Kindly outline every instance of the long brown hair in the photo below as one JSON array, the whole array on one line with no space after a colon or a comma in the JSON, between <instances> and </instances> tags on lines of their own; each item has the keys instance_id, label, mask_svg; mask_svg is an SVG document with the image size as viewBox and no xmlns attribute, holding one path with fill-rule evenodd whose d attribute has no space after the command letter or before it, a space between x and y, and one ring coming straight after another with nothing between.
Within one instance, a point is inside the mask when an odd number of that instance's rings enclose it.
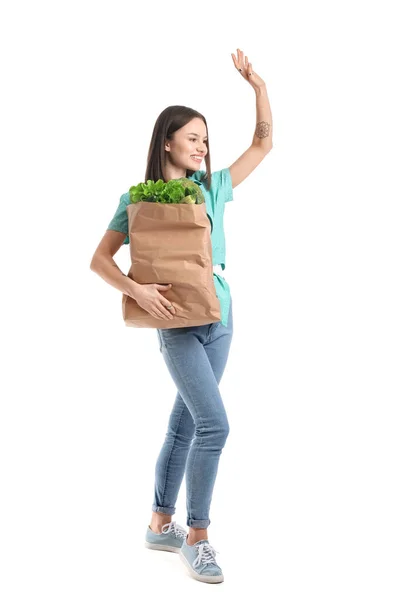
<instances>
[{"instance_id":1,"label":"long brown hair","mask_svg":"<svg viewBox=\"0 0 400 600\"><path fill-rule=\"evenodd\" d=\"M208 138L208 129L205 117L197 111L189 107L178 105L174 105L168 107L161 112L155 123L147 157L147 164L145 176L145 183L150 179L156 181L163 178L162 167L166 161L165 140L169 140L173 139L174 133L194 118L198 118L202 119L206 126ZM207 183L207 191L211 186L211 169L209 143L209 137L206 142L207 148L207 153L205 157L206 171L201 180ZM188 177L196 171L188 169L186 175Z\"/></svg>"}]
</instances>

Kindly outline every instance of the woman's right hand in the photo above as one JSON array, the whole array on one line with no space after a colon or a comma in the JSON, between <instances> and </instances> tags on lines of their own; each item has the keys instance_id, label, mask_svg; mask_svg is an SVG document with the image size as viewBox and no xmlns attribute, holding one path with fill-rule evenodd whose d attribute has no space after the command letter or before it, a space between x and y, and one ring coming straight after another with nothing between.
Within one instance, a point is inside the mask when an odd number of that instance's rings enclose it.
<instances>
[{"instance_id":1,"label":"woman's right hand","mask_svg":"<svg viewBox=\"0 0 400 600\"><path fill-rule=\"evenodd\" d=\"M166 306L170 306L172 304L159 292L169 290L172 286L172 284L165 285L154 283L152 284L138 284L135 290L135 296L134 298L140 307L147 311L152 316L159 319L172 319L174 314L176 314L175 308L167 309Z\"/></svg>"}]
</instances>

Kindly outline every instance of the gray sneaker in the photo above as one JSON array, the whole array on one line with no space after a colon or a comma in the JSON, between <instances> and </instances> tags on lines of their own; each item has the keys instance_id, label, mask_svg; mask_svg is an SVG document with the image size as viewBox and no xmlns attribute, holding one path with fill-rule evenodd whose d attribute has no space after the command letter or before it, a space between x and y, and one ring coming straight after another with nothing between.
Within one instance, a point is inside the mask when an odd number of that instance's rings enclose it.
<instances>
[{"instance_id":1,"label":"gray sneaker","mask_svg":"<svg viewBox=\"0 0 400 600\"><path fill-rule=\"evenodd\" d=\"M179 554L183 562L189 571L189 573L193 578L203 582L212 583L224 582L224 578L221 569L215 561L215 556L217 552L209 543L208 540L200 540L193 545L187 545L186 536L181 547Z\"/></svg>"},{"instance_id":2,"label":"gray sneaker","mask_svg":"<svg viewBox=\"0 0 400 600\"><path fill-rule=\"evenodd\" d=\"M168 551L178 553L187 534L185 529L174 521L171 522L164 525L160 534L154 533L148 525L145 538L145 546L150 549Z\"/></svg>"}]
</instances>

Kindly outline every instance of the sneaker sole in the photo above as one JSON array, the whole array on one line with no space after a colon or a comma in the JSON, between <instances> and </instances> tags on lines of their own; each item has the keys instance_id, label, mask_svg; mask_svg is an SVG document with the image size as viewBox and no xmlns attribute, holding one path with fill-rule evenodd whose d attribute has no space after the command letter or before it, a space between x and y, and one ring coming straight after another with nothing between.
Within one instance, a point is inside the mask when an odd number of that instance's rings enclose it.
<instances>
[{"instance_id":1,"label":"sneaker sole","mask_svg":"<svg viewBox=\"0 0 400 600\"><path fill-rule=\"evenodd\" d=\"M152 543L146 541L145 543L145 547L155 550L167 551L177 553L179 553L180 549L179 547L176 547L158 544Z\"/></svg>"},{"instance_id":2,"label":"sneaker sole","mask_svg":"<svg viewBox=\"0 0 400 600\"><path fill-rule=\"evenodd\" d=\"M196 572L190 564L184 555L183 552L179 551L179 555L181 559L189 571L189 574L195 579L202 582L213 583L219 583L224 581L224 577L223 574L214 576L210 575L202 575Z\"/></svg>"}]
</instances>

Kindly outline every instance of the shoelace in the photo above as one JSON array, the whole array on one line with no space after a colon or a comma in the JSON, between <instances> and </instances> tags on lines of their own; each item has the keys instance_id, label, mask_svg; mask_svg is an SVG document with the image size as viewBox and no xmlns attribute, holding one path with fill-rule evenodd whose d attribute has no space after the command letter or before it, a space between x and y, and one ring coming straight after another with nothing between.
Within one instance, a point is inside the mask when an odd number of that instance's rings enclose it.
<instances>
[{"instance_id":1,"label":"shoelace","mask_svg":"<svg viewBox=\"0 0 400 600\"><path fill-rule=\"evenodd\" d=\"M217 552L208 542L204 542L198 546L198 555L193 563L193 567L196 567L202 564L209 564L216 563L215 558Z\"/></svg>"},{"instance_id":2,"label":"shoelace","mask_svg":"<svg viewBox=\"0 0 400 600\"><path fill-rule=\"evenodd\" d=\"M179 525L174 521L170 522L170 523L163 525L162 529L162 533L167 534L171 532L171 533L175 534L176 537L179 537L186 538L187 533L185 529Z\"/></svg>"}]
</instances>

